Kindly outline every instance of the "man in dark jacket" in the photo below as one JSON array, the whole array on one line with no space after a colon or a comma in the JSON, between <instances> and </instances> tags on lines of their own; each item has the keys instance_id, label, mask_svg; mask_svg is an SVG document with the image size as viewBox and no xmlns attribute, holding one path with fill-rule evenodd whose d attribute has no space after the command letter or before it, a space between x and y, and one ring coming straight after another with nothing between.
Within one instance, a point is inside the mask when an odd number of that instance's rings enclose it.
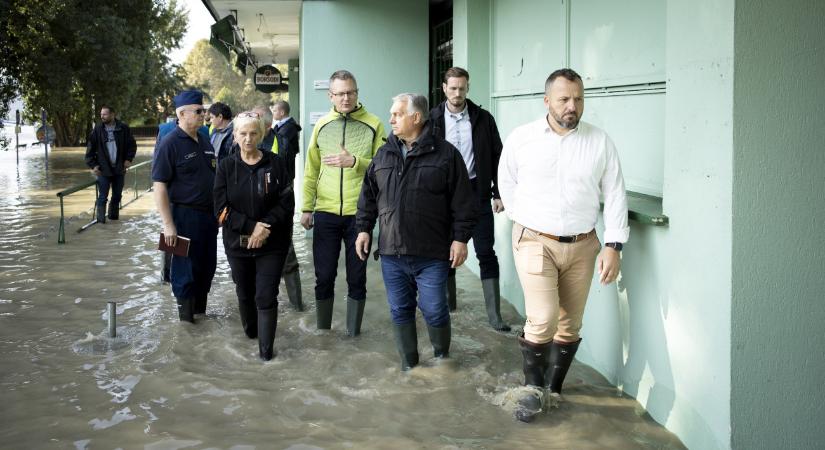
<instances>
[{"instance_id":1,"label":"man in dark jacket","mask_svg":"<svg viewBox=\"0 0 825 450\"><path fill-rule=\"evenodd\" d=\"M427 121L428 104L425 97L414 94L401 94L393 98L390 121L393 131L387 143L381 147L367 169L358 203L356 252L363 261L368 257L372 232L376 221L380 218L378 249L402 370L408 370L419 362L414 308L419 307L426 322L435 357L440 358L448 356L451 337L450 318L445 296L448 270L460 266L466 259L468 242L475 224L476 208L465 165L455 147L432 133Z\"/></svg>"},{"instance_id":2,"label":"man in dark jacket","mask_svg":"<svg viewBox=\"0 0 825 450\"><path fill-rule=\"evenodd\" d=\"M96 213L97 222L104 223L106 219L106 206L110 188L112 196L108 211L108 218L112 220L118 220L121 195L123 189L126 169L131 165L136 153L136 142L127 125L115 119L115 112L112 107L103 105L100 112L101 123L95 126L87 140L87 148L85 158L86 165L97 178L98 186L98 194Z\"/></svg>"},{"instance_id":3,"label":"man in dark jacket","mask_svg":"<svg viewBox=\"0 0 825 450\"><path fill-rule=\"evenodd\" d=\"M299 134L302 129L289 114L290 106L288 102L279 99L270 108L273 117L272 126L260 145L266 149L273 150L284 160L290 179L294 180L295 174L295 159L299 151ZM282 274L290 304L298 311L303 311L302 292L298 260L291 241ZM277 146L273 145L277 141Z\"/></svg>"},{"instance_id":4,"label":"man in dark jacket","mask_svg":"<svg viewBox=\"0 0 825 450\"><path fill-rule=\"evenodd\" d=\"M211 126L209 129L209 134L210 142L213 146L218 164L224 158L230 155L234 143L231 108L226 104L219 102L215 102L209 107L208 112L210 119Z\"/></svg>"},{"instance_id":5,"label":"man in dark jacket","mask_svg":"<svg viewBox=\"0 0 825 450\"><path fill-rule=\"evenodd\" d=\"M459 151L466 165L479 210L478 221L472 235L473 242L480 269L480 274L488 319L491 326L498 331L510 331L510 327L502 320L500 312L499 265L494 249L494 223L493 212L498 213L504 210L498 191L497 182L498 165L502 149L502 142L494 119L491 114L466 98L469 88L469 72L459 67L452 67L445 72L442 88L447 100L433 109L430 114L436 134L453 144ZM455 270L451 270L448 279L448 301L451 311L456 309L456 295Z\"/></svg>"}]
</instances>

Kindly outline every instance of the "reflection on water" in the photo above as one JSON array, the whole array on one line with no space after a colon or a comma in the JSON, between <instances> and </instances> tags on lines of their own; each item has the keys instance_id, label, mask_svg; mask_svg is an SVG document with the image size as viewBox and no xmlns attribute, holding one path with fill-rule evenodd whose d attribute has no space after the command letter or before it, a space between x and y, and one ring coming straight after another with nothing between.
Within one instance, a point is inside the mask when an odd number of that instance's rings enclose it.
<instances>
[{"instance_id":1,"label":"reflection on water","mask_svg":"<svg viewBox=\"0 0 825 450\"><path fill-rule=\"evenodd\" d=\"M0 347L2 354L0 442L11 448L344 448L683 448L676 438L646 417L634 400L621 396L589 367L574 364L566 386L566 401L528 426L514 421L506 410L522 378L515 335L495 333L485 323L480 284L469 271L459 270L459 311L453 317L452 359L439 363L432 359L425 332L418 335L423 364L406 374L400 373L378 264L369 262L369 295L361 337L345 337L344 280L339 279L332 331L315 330L310 243L297 228L295 246L301 264L304 299L310 310L298 314L281 301L275 360L264 364L257 359L257 344L241 332L227 260L221 254L206 316L195 325L179 323L169 287L159 283L160 255L154 248L160 224L148 195L121 211L121 221L97 225L78 235L75 230L90 220L94 189L71 196L66 203L67 245L57 245L57 191L91 179L82 162L82 149L59 149L51 155L47 174L39 151L22 152L20 168L15 167L14 152L0 152L0 205L4 232L0 234ZM118 338L107 338L106 301L118 301ZM148 159L151 142L142 142L138 160ZM521 321L508 305L503 314L512 324Z\"/></svg>"}]
</instances>

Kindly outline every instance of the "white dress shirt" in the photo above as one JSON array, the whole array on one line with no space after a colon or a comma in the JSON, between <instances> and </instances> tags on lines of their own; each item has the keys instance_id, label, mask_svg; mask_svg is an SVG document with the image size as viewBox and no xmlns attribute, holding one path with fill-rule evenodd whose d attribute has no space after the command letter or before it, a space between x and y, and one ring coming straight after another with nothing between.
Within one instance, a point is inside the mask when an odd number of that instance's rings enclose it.
<instances>
[{"instance_id":1,"label":"white dress shirt","mask_svg":"<svg viewBox=\"0 0 825 450\"><path fill-rule=\"evenodd\" d=\"M577 128L562 137L554 132L548 124L546 117L516 128L505 141L498 171L498 188L508 216L514 221L530 229L558 236L570 236L588 232L595 227L600 209L600 197L604 202L605 242L627 242L629 234L627 202L623 177L617 151L612 141L604 131L588 123L580 122Z\"/></svg>"},{"instance_id":2,"label":"white dress shirt","mask_svg":"<svg viewBox=\"0 0 825 450\"><path fill-rule=\"evenodd\" d=\"M445 104L445 136L446 140L455 146L460 152L467 168L470 179L474 179L476 175L474 164L474 155L472 145L472 130L467 105L465 102L465 107L463 111L458 113L452 113Z\"/></svg>"}]
</instances>

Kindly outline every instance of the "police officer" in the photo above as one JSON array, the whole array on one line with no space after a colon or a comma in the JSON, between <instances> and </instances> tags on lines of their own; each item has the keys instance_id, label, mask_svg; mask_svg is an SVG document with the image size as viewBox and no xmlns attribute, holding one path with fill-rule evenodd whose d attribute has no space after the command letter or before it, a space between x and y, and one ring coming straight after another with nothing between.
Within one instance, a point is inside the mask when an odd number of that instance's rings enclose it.
<instances>
[{"instance_id":1,"label":"police officer","mask_svg":"<svg viewBox=\"0 0 825 450\"><path fill-rule=\"evenodd\" d=\"M178 126L163 138L158 145L154 155L152 173L155 203L163 222L165 240L168 245L174 246L179 236L191 239L187 257L173 256L171 267L171 281L173 293L177 301L180 320L194 323L194 314L205 314L208 293L216 267L217 222L213 214L213 190L216 166L214 150L207 137L197 132L203 123L204 109L202 105L203 94L197 90L181 92L174 98L178 120Z\"/></svg>"}]
</instances>

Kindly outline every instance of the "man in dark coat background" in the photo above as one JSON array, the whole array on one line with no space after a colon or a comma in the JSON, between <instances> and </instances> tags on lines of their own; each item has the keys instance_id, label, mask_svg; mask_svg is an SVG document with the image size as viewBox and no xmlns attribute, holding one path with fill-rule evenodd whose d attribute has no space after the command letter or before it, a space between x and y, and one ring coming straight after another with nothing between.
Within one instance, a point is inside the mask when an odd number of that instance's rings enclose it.
<instances>
[{"instance_id":1,"label":"man in dark coat background","mask_svg":"<svg viewBox=\"0 0 825 450\"><path fill-rule=\"evenodd\" d=\"M97 178L98 186L98 195L96 211L96 220L103 224L106 220L106 206L110 189L112 193L108 211L108 218L112 220L118 220L121 195L123 189L126 169L131 165L137 150L136 142L128 126L115 118L115 109L105 105L100 110L101 123L96 125L87 140L87 148L85 158L86 165Z\"/></svg>"}]
</instances>

